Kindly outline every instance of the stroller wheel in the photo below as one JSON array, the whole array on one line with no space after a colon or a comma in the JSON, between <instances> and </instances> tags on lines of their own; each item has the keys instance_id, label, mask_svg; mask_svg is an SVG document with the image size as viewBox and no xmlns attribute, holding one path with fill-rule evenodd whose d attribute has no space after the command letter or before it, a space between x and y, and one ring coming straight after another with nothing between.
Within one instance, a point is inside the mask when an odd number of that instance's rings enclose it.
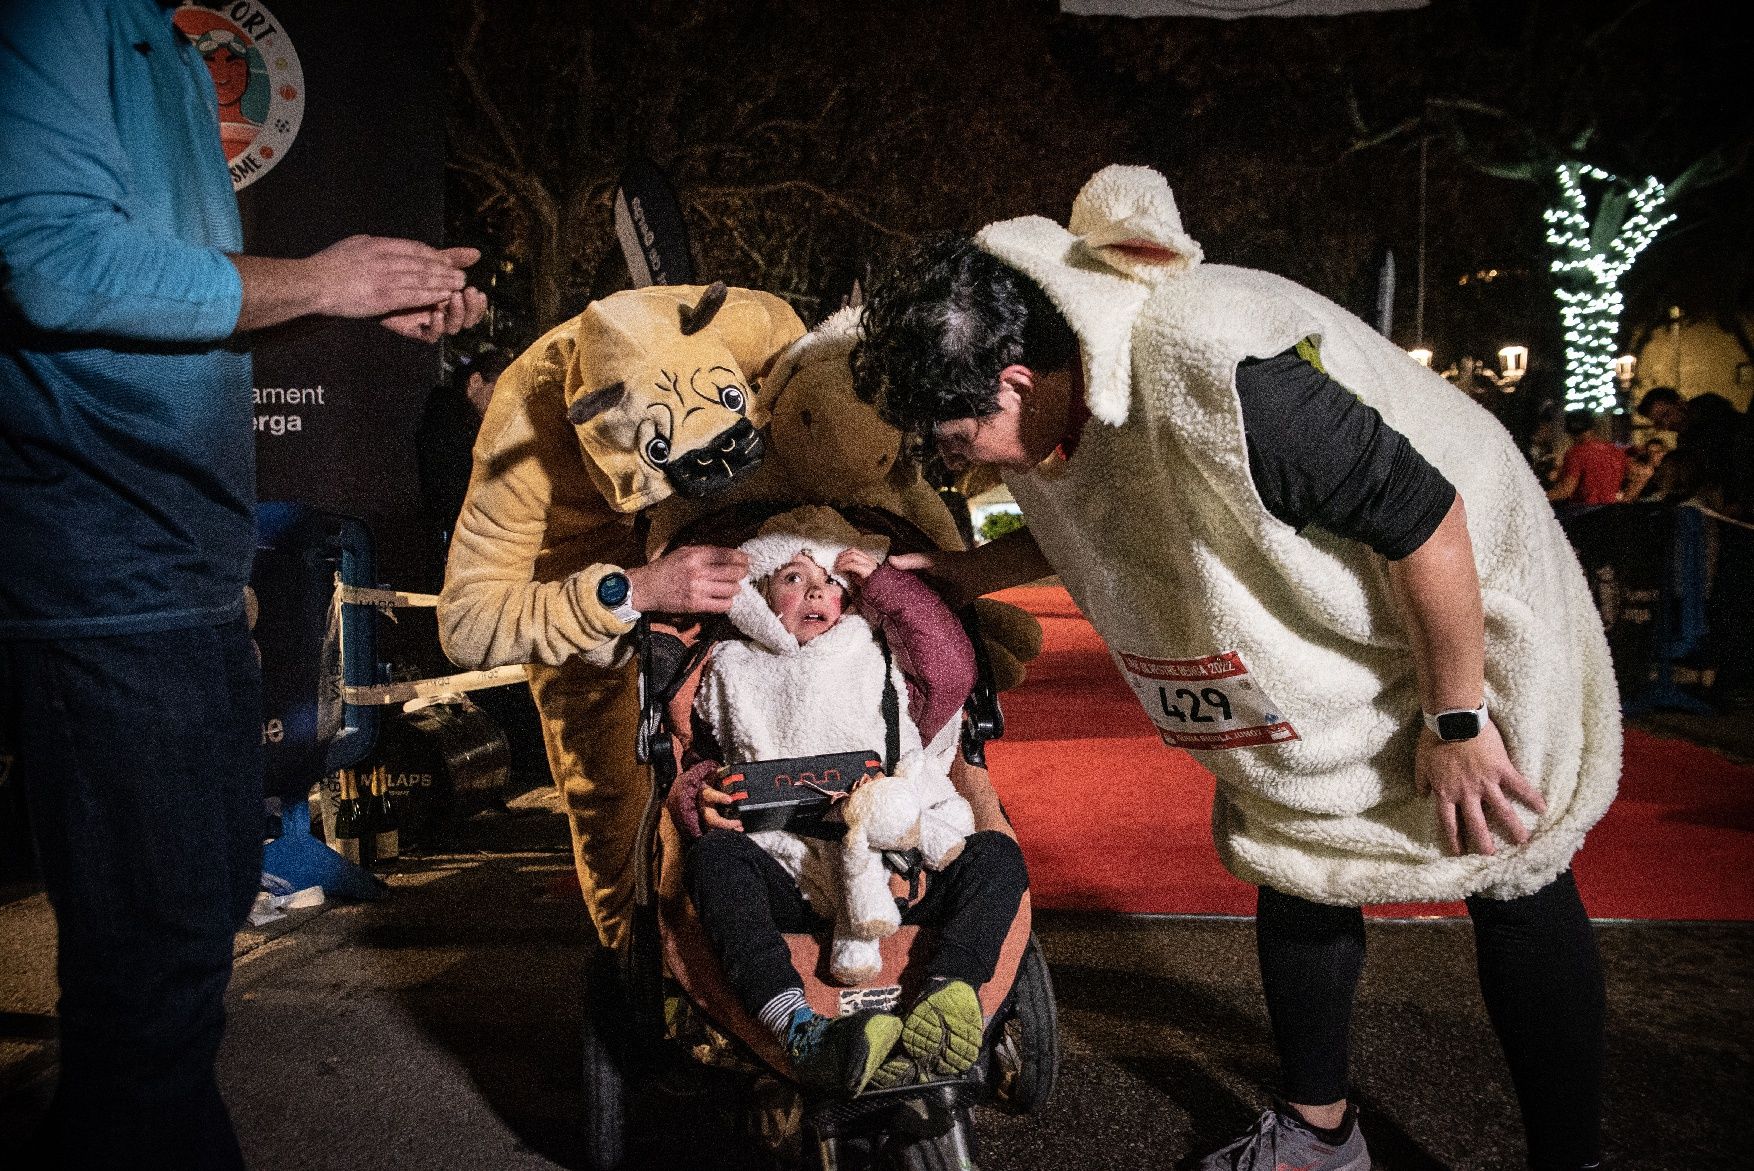
<instances>
[{"instance_id":1,"label":"stroller wheel","mask_svg":"<svg viewBox=\"0 0 1754 1171\"><path fill-rule=\"evenodd\" d=\"M1050 1097L1057 1074L1059 1043L1054 992L1048 967L1038 939L1032 934L1019 963L1012 991L1010 1014L990 1049L988 1076L997 1106L1011 1114L1032 1114L1038 1112Z\"/></svg>"},{"instance_id":2,"label":"stroller wheel","mask_svg":"<svg viewBox=\"0 0 1754 1171\"><path fill-rule=\"evenodd\" d=\"M906 1171L980 1171L966 1144L958 1141L956 1136L961 1132L952 1132L935 1139L921 1140L907 1147L903 1153L901 1165ZM967 1122L965 1110L962 1126L969 1132L973 1123Z\"/></svg>"},{"instance_id":3,"label":"stroller wheel","mask_svg":"<svg viewBox=\"0 0 1754 1171\"><path fill-rule=\"evenodd\" d=\"M582 1016L581 1043L584 1099L581 1132L583 1165L591 1171L614 1171L621 1167L625 1150L625 1113L626 1079L619 1061L613 1033L622 1002L613 954L600 946L593 946L582 982Z\"/></svg>"},{"instance_id":4,"label":"stroller wheel","mask_svg":"<svg viewBox=\"0 0 1754 1171\"><path fill-rule=\"evenodd\" d=\"M896 1163L902 1171L978 1171L975 1156L976 1143L971 1112L968 1107L959 1104L951 1091L940 1106L931 1108L930 1113L941 1119L940 1126L931 1128L938 1132L924 1135L903 1147Z\"/></svg>"}]
</instances>

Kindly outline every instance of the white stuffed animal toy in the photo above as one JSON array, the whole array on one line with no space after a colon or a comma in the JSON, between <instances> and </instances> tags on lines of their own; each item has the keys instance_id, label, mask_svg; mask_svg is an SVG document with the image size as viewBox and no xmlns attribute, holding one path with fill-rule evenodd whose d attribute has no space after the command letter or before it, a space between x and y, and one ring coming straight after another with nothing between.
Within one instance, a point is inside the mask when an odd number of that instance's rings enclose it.
<instances>
[{"instance_id":1,"label":"white stuffed animal toy","mask_svg":"<svg viewBox=\"0 0 1754 1171\"><path fill-rule=\"evenodd\" d=\"M957 792L944 769L933 767L923 752L908 754L899 761L894 774L867 782L856 789L842 813L848 829L841 846L851 933L860 938L879 939L891 935L900 923L899 912L890 892L882 861L883 854L918 849L927 870L941 870L960 856L965 840L975 830L971 806ZM878 885L863 875L874 866L884 874L880 897L871 895Z\"/></svg>"},{"instance_id":2,"label":"white stuffed animal toy","mask_svg":"<svg viewBox=\"0 0 1754 1171\"><path fill-rule=\"evenodd\" d=\"M908 712L908 684L899 667L889 661L864 617L849 611L826 623L820 614L793 633L761 589L777 572L794 570L801 553L844 591L849 584L834 568L842 551L856 547L878 561L887 553L886 540L861 535L830 508L811 506L774 517L743 548L751 564L728 618L746 638L717 643L703 673L694 708L712 728L726 762L780 759L847 751L882 751L890 737L883 711L886 689L897 695L899 750L894 774L862 783L837 811L848 827L844 840L833 842L774 829L749 835L784 866L815 910L834 923L829 970L835 981L855 985L876 976L882 965L878 942L901 924L883 854L919 848L928 868L939 869L956 859L974 826L973 811L948 779L961 721L953 719L926 745Z\"/></svg>"}]
</instances>

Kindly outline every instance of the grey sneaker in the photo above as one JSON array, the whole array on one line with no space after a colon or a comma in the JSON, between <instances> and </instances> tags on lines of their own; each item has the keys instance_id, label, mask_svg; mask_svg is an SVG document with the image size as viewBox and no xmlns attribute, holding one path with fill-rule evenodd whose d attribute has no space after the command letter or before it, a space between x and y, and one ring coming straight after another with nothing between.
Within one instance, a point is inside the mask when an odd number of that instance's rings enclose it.
<instances>
[{"instance_id":1,"label":"grey sneaker","mask_svg":"<svg viewBox=\"0 0 1754 1171\"><path fill-rule=\"evenodd\" d=\"M1347 1117L1351 1127L1347 1139L1338 1146L1328 1145L1298 1122L1274 1109L1266 1110L1248 1133L1202 1159L1198 1165L1199 1171L1370 1171L1371 1161L1353 1109L1349 1107Z\"/></svg>"}]
</instances>

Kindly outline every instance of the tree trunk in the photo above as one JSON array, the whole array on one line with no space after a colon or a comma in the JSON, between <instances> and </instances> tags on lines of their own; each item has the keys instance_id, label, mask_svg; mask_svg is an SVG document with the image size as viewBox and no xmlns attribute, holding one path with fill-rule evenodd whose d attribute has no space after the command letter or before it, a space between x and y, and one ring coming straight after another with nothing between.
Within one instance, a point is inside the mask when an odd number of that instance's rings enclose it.
<instances>
[{"instance_id":1,"label":"tree trunk","mask_svg":"<svg viewBox=\"0 0 1754 1171\"><path fill-rule=\"evenodd\" d=\"M539 223L532 242L531 257L531 291L538 335L545 333L563 320L563 299L571 259L557 228Z\"/></svg>"}]
</instances>

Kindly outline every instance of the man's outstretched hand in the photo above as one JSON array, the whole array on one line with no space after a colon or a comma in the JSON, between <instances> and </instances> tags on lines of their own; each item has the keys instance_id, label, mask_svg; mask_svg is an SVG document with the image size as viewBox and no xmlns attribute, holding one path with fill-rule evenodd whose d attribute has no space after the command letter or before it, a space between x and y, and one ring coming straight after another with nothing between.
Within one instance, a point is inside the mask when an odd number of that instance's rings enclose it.
<instances>
[{"instance_id":1,"label":"man's outstretched hand","mask_svg":"<svg viewBox=\"0 0 1754 1171\"><path fill-rule=\"evenodd\" d=\"M921 573L939 585L953 604L960 604L999 590L1025 584L1051 574L1053 570L1027 528L1017 529L973 550L902 554L892 556L888 563L896 568Z\"/></svg>"},{"instance_id":2,"label":"man's outstretched hand","mask_svg":"<svg viewBox=\"0 0 1754 1171\"><path fill-rule=\"evenodd\" d=\"M243 302L236 328L240 332L268 327L308 315L379 320L387 329L414 340L431 341L458 332L478 322L487 308L484 295L468 287L465 270L479 260L479 250L464 247L440 249L413 240L352 235L304 259L278 259L238 255L231 258L243 282Z\"/></svg>"},{"instance_id":3,"label":"man's outstretched hand","mask_svg":"<svg viewBox=\"0 0 1754 1171\"><path fill-rule=\"evenodd\" d=\"M386 328L402 336L421 342L434 342L445 336L453 336L479 322L484 315L487 305L485 295L475 288L466 288L449 296L444 303L427 310L416 310L382 317L379 322Z\"/></svg>"},{"instance_id":4,"label":"man's outstretched hand","mask_svg":"<svg viewBox=\"0 0 1754 1171\"><path fill-rule=\"evenodd\" d=\"M728 611L749 565L748 556L739 550L709 546L682 546L646 565L625 571L631 586L629 603L637 610L674 614L724 613Z\"/></svg>"},{"instance_id":5,"label":"man's outstretched hand","mask_svg":"<svg viewBox=\"0 0 1754 1171\"><path fill-rule=\"evenodd\" d=\"M467 286L466 269L480 259L478 250L471 248L439 249L414 240L360 235L344 238L305 259L312 278L324 290L320 311L332 317L366 318L439 305Z\"/></svg>"}]
</instances>

